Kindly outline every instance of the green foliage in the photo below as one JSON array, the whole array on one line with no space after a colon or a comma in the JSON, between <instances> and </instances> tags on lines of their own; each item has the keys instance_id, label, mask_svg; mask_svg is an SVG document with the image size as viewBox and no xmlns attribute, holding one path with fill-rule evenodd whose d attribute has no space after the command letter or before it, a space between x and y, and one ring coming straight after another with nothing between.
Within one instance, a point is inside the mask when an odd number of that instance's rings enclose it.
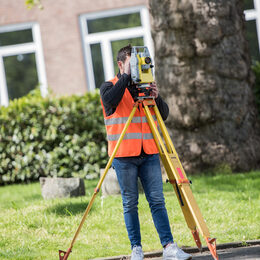
<instances>
[{"instance_id":1,"label":"green foliage","mask_svg":"<svg viewBox=\"0 0 260 260\"><path fill-rule=\"evenodd\" d=\"M38 6L39 9L43 9L43 5L41 4L41 0L25 0L25 3L28 9L32 9L34 6Z\"/></svg>"},{"instance_id":2,"label":"green foliage","mask_svg":"<svg viewBox=\"0 0 260 260\"><path fill-rule=\"evenodd\" d=\"M59 98L50 97L42 98L38 89L21 98L11 101L9 107L1 107L0 116L0 184L11 183L23 181L37 180L41 176L74 177L84 177L89 174L99 174L99 169L105 165L107 161L105 131L99 94L95 93L94 94L88 93L83 96L75 96Z\"/></svg>"},{"instance_id":3,"label":"green foliage","mask_svg":"<svg viewBox=\"0 0 260 260\"><path fill-rule=\"evenodd\" d=\"M256 80L255 78L254 93L255 97L258 110L259 118L260 116L260 63L258 60L253 67L252 65L252 68L255 74Z\"/></svg>"}]
</instances>

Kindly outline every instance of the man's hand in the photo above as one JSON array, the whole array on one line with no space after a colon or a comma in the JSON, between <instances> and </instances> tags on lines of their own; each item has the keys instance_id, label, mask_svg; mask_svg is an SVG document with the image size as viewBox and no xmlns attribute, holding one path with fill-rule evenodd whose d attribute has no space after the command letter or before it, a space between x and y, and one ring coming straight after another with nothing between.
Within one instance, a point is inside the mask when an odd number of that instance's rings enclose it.
<instances>
[{"instance_id":1,"label":"man's hand","mask_svg":"<svg viewBox=\"0 0 260 260\"><path fill-rule=\"evenodd\" d=\"M151 96L155 97L156 99L158 97L159 91L157 86L155 82L154 82L150 84L151 90Z\"/></svg>"},{"instance_id":2,"label":"man's hand","mask_svg":"<svg viewBox=\"0 0 260 260\"><path fill-rule=\"evenodd\" d=\"M127 73L125 74L130 75L131 71L130 62L130 58L132 57L128 56L127 57L124 63L124 68L123 69L124 73Z\"/></svg>"}]
</instances>

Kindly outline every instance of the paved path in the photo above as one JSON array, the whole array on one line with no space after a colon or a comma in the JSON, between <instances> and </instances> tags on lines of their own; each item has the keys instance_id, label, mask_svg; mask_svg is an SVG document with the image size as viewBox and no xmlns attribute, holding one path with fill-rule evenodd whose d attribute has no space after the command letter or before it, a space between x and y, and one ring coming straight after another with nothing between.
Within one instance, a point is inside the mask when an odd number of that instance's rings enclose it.
<instances>
[{"instance_id":1,"label":"paved path","mask_svg":"<svg viewBox=\"0 0 260 260\"><path fill-rule=\"evenodd\" d=\"M241 260L260 260L260 245L256 246L254 246L238 248L234 248L228 249L218 250L218 252L219 260L223 259L227 259L232 260L230 259ZM212 260L212 258L208 251L202 254L202 255L197 253L196 255L195 253L193 259L200 260Z\"/></svg>"},{"instance_id":2,"label":"paved path","mask_svg":"<svg viewBox=\"0 0 260 260\"><path fill-rule=\"evenodd\" d=\"M239 242L235 242L223 244L219 244L217 247L218 257L219 255L219 260L225 259L228 260L260 260L260 240L249 240L243 242L245 243ZM208 247L203 247L204 253L198 253L197 247L193 247L189 248L183 249L188 253L192 254L194 260L213 260L213 258L207 248ZM145 260L162 260L162 251L157 251L153 252L145 252ZM114 257L98 258L94 260L130 260L130 256L116 256ZM247 244L247 247L242 245Z\"/></svg>"},{"instance_id":3,"label":"paved path","mask_svg":"<svg viewBox=\"0 0 260 260\"><path fill-rule=\"evenodd\" d=\"M218 250L218 252L219 260L225 259L232 260L260 260L260 245L256 245L256 246L233 248ZM192 254L193 256L192 260L213 260L213 259L211 255L208 251L203 253L196 253ZM162 260L162 257L156 258L146 258L144 259L157 260Z\"/></svg>"}]
</instances>

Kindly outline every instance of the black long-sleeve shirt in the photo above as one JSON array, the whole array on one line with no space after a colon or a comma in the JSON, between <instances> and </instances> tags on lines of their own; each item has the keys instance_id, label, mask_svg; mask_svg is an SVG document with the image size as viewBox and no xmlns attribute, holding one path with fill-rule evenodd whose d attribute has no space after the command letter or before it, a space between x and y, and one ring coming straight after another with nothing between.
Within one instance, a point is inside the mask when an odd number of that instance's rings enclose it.
<instances>
[{"instance_id":1,"label":"black long-sleeve shirt","mask_svg":"<svg viewBox=\"0 0 260 260\"><path fill-rule=\"evenodd\" d=\"M126 74L122 74L118 73L118 79L119 79L115 85L111 84L113 83L109 81L103 83L100 88L100 93L101 97L105 110L106 115L108 116L114 113L116 109L124 94L126 88L128 89L132 96L134 100L138 95L138 90L137 90L135 85L131 85L129 84L131 80L131 76ZM158 108L163 119L164 120L166 120L168 116L169 112L169 110L168 106L159 95L158 96L155 100Z\"/></svg>"}]
</instances>

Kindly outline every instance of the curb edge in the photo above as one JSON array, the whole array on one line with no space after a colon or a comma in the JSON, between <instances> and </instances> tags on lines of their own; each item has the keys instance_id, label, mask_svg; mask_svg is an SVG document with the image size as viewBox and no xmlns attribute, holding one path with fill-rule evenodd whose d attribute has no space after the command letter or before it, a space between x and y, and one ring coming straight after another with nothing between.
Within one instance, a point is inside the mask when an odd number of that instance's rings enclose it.
<instances>
[{"instance_id":1,"label":"curb edge","mask_svg":"<svg viewBox=\"0 0 260 260\"><path fill-rule=\"evenodd\" d=\"M217 250L232 248L242 247L246 247L256 245L260 245L260 240L246 240L248 241L233 242L229 243L217 244ZM129 257L131 256L127 255L121 255L119 256L108 257L102 258L96 258L91 260L125 260L130 259ZM144 253L144 257L146 258L161 257L162 255L162 250L157 251L149 252ZM181 248L187 253L198 253L199 251L197 247L188 247L182 246ZM202 252L204 252L209 251L208 247L204 246L203 248L202 246Z\"/></svg>"}]
</instances>

